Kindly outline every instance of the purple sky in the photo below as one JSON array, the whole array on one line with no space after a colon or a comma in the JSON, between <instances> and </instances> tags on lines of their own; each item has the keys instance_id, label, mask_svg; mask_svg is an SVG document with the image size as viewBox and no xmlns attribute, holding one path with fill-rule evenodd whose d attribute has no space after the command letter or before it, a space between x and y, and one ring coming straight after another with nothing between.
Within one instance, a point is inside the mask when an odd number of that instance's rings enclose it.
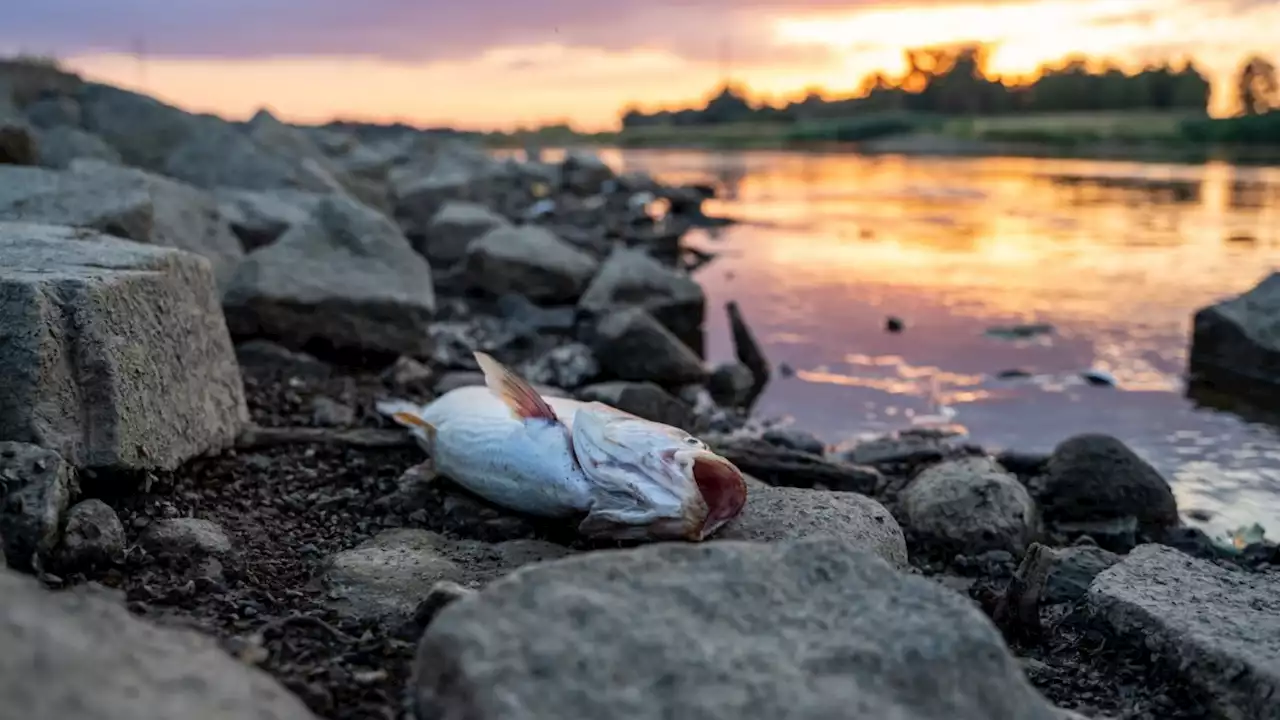
<instances>
[{"instance_id":1,"label":"purple sky","mask_svg":"<svg viewBox=\"0 0 1280 720\"><path fill-rule=\"evenodd\" d=\"M88 0L9 0L0 27L0 49L64 56L98 52L132 52L141 44L152 57L256 57L290 55L373 55L389 59L414 60L465 57L495 46L549 42L614 49L643 45L673 50L690 59L716 56L722 36L730 33L739 52L749 48L762 30L753 20L772 13L875 4L875 0L602 0L483 0L476 2L445 0Z\"/></svg>"}]
</instances>

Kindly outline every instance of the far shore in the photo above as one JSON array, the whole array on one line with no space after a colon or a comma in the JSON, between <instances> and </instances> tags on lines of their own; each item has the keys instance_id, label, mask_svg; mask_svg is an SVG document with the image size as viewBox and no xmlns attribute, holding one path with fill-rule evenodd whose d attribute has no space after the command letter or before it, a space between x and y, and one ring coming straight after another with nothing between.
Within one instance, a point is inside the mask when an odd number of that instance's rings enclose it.
<instances>
[{"instance_id":1,"label":"far shore","mask_svg":"<svg viewBox=\"0 0 1280 720\"><path fill-rule=\"evenodd\" d=\"M1246 123L1280 126L1280 113L1252 118L1210 119L1181 112L1099 112L942 119L906 115L884 116L794 124L745 123L693 126L657 125L586 134L562 126L511 133L489 133L480 138L490 148L590 146L629 149L678 149L714 151L767 150L932 156L997 156L1098 159L1197 163L1220 161L1250 165L1280 165L1280 135L1270 142L1271 128L1267 127L1261 143L1253 126L1247 142L1223 140L1241 134L1237 128Z\"/></svg>"}]
</instances>

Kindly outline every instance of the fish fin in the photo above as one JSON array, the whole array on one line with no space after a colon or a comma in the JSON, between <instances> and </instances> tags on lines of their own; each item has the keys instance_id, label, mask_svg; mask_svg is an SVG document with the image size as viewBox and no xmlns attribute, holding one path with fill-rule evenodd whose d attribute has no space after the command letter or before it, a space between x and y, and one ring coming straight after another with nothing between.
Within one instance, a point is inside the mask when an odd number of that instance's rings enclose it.
<instances>
[{"instance_id":1,"label":"fish fin","mask_svg":"<svg viewBox=\"0 0 1280 720\"><path fill-rule=\"evenodd\" d=\"M555 422L559 421L554 411L547 402L528 382L486 353L475 351L474 356L484 373L486 386L512 410L517 417L524 419L538 418Z\"/></svg>"},{"instance_id":2,"label":"fish fin","mask_svg":"<svg viewBox=\"0 0 1280 720\"><path fill-rule=\"evenodd\" d=\"M403 400L394 399L392 400L380 400L375 403L375 409L382 415L392 419L396 419L395 415L403 413L411 414L416 416L420 410L419 406L411 402Z\"/></svg>"}]
</instances>

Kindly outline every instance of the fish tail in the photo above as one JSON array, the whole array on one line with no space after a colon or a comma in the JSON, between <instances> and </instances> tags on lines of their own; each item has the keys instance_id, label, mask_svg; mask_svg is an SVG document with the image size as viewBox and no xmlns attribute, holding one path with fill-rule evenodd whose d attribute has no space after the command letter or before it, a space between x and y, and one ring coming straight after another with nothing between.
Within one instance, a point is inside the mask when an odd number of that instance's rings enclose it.
<instances>
[{"instance_id":1,"label":"fish tail","mask_svg":"<svg viewBox=\"0 0 1280 720\"><path fill-rule=\"evenodd\" d=\"M377 401L375 407L379 413L391 419L400 425L409 429L423 447L430 455L434 455L436 432L435 426L423 419L419 406L413 403L401 400Z\"/></svg>"}]
</instances>

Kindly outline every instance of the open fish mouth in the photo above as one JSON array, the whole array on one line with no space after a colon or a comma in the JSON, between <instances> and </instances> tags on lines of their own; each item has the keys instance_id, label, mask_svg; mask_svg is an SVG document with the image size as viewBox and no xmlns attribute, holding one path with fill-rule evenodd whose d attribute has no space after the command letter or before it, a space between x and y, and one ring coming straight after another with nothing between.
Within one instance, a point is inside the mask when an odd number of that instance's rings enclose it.
<instances>
[{"instance_id":1,"label":"open fish mouth","mask_svg":"<svg viewBox=\"0 0 1280 720\"><path fill-rule=\"evenodd\" d=\"M693 456L692 475L707 509L707 513L696 533L698 541L706 538L741 512L746 503L747 487L741 471L725 458L710 452L703 452Z\"/></svg>"}]
</instances>

